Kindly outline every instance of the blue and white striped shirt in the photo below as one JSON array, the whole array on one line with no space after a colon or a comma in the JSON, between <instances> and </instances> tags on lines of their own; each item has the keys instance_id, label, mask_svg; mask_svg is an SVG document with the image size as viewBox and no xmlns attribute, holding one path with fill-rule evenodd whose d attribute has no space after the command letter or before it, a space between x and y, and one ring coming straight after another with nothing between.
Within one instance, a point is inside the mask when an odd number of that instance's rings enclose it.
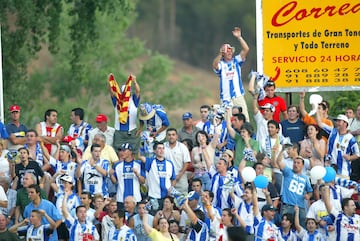
<instances>
[{"instance_id":1,"label":"blue and white striped shirt","mask_svg":"<svg viewBox=\"0 0 360 241\"><path fill-rule=\"evenodd\" d=\"M96 167L92 167L87 160L86 160L82 162L80 171L83 177L83 190L90 192L92 195L100 193L101 194L105 197L108 197L108 189L106 181L106 176L103 176L100 172L96 170ZM107 160L100 160L96 162L96 165L102 167L108 174L110 168L109 161Z\"/></svg>"},{"instance_id":2,"label":"blue and white striped shirt","mask_svg":"<svg viewBox=\"0 0 360 241\"><path fill-rule=\"evenodd\" d=\"M117 162L113 167L114 171L114 175L118 182L116 196L117 202L124 202L124 199L128 196L134 196L137 203L141 201L140 183L134 172L134 168L139 172L141 176L145 177L145 171L142 169L140 161L136 160L132 160L134 161L126 162L127 161Z\"/></svg>"},{"instance_id":3,"label":"blue and white striped shirt","mask_svg":"<svg viewBox=\"0 0 360 241\"><path fill-rule=\"evenodd\" d=\"M219 62L217 71L214 69L215 73L220 77L220 99L223 103L223 101L229 101L234 98L241 96L245 94L245 92L241 77L241 67L244 62L240 55L236 55L231 61L227 62L223 60Z\"/></svg>"},{"instance_id":4,"label":"blue and white striped shirt","mask_svg":"<svg viewBox=\"0 0 360 241\"><path fill-rule=\"evenodd\" d=\"M171 181L176 179L175 170L172 161L165 159L161 161L155 158L147 158L145 163L146 177L147 184L149 188L148 193L149 197L155 198L157 199L164 198L168 195L168 190L171 186Z\"/></svg>"},{"instance_id":5,"label":"blue and white striped shirt","mask_svg":"<svg viewBox=\"0 0 360 241\"><path fill-rule=\"evenodd\" d=\"M133 93L130 99L129 100L128 110L129 116L128 114L127 123L123 124L119 122L119 116L117 108L117 102L115 97L112 97L112 103L114 107L115 111L115 119L114 123L115 123L114 127L116 130L125 131L130 131L134 130L137 126L137 111L140 101L140 96L138 97Z\"/></svg>"},{"instance_id":6,"label":"blue and white striped shirt","mask_svg":"<svg viewBox=\"0 0 360 241\"><path fill-rule=\"evenodd\" d=\"M107 240L110 241L137 241L137 239L132 229L125 225L123 225L120 229L116 229L114 228L110 229L109 235Z\"/></svg>"},{"instance_id":7,"label":"blue and white striped shirt","mask_svg":"<svg viewBox=\"0 0 360 241\"><path fill-rule=\"evenodd\" d=\"M346 176L350 176L351 172L351 163L343 158L343 154L350 155L355 155L360 156L359 149L356 139L354 138L352 134L348 133L344 135L339 134L337 129L329 126L325 125L323 129L329 134L328 143L328 157L331 163L338 165L338 174Z\"/></svg>"}]
</instances>

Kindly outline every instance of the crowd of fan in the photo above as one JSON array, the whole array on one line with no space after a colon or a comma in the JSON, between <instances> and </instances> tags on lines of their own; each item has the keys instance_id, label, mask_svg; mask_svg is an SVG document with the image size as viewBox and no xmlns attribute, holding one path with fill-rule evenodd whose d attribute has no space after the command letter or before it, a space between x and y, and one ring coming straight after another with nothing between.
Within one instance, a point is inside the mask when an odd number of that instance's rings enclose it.
<instances>
[{"instance_id":1,"label":"crowd of fan","mask_svg":"<svg viewBox=\"0 0 360 241\"><path fill-rule=\"evenodd\" d=\"M220 77L220 105L201 105L199 120L193 120L193 113L187 112L182 114L183 126L178 129L171 127L164 106L147 103L140 104L140 88L135 76L131 75L123 87L119 89L112 74L109 78L109 91L116 114L114 128L109 126L107 116L103 114L96 115L96 128L84 120L84 111L81 107L71 110L71 125L66 133L57 121L57 111L51 108L44 113L44 120L31 129L20 122L21 107L13 104L9 109L11 120L6 126L1 123L0 166L0 240L18 240L20 236L30 240L186 240L194 241L223 240L360 240L360 218L356 213L358 182L360 178L358 137L360 133L360 105L355 112L350 108L335 118L328 117L329 103L321 100L313 104L313 109L309 114L305 109L305 93L300 93L300 104L288 106L285 100L275 94L275 82L267 79L258 90L254 82L264 77L253 73L249 85L249 93L254 97L251 104L255 122L250 121L238 66L244 61L249 50L239 28L235 28L233 34L239 41L242 49L239 55L233 56L235 49L228 44L223 45L213 64L214 70ZM321 176L309 170L329 171L323 167L332 167L335 175L329 179L330 171ZM225 86L229 77L240 80L237 86ZM257 177L250 178L252 170Z\"/></svg>"}]
</instances>

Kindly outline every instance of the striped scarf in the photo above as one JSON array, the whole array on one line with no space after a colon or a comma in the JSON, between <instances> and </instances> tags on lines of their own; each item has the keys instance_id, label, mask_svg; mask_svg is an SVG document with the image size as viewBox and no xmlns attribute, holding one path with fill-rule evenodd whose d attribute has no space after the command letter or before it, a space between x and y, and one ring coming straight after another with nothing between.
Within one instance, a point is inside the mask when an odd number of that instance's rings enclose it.
<instances>
[{"instance_id":1,"label":"striped scarf","mask_svg":"<svg viewBox=\"0 0 360 241\"><path fill-rule=\"evenodd\" d=\"M122 125L127 123L128 115L128 110L129 102L131 94L131 89L132 79L133 81L131 74L128 78L127 82L126 82L124 91L121 93L120 89L112 73L111 72L108 79L110 86L111 90L115 93L115 98L116 96L117 103L116 107L118 112L119 117L119 121Z\"/></svg>"}]
</instances>

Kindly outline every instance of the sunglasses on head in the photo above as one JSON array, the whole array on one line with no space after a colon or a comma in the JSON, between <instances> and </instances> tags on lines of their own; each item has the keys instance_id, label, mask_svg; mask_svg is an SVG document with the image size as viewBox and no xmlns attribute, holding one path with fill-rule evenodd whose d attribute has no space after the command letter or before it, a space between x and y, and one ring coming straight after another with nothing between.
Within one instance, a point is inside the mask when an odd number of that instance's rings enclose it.
<instances>
[{"instance_id":1,"label":"sunglasses on head","mask_svg":"<svg viewBox=\"0 0 360 241\"><path fill-rule=\"evenodd\" d=\"M272 81L268 81L266 85L267 86L275 86L275 83Z\"/></svg>"}]
</instances>

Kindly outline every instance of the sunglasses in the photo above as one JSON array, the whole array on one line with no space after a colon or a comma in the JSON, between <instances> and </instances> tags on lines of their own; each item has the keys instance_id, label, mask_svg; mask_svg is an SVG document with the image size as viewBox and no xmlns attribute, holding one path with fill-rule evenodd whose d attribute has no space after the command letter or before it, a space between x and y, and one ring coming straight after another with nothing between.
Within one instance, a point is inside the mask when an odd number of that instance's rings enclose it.
<instances>
[{"instance_id":1,"label":"sunglasses","mask_svg":"<svg viewBox=\"0 0 360 241\"><path fill-rule=\"evenodd\" d=\"M266 85L267 86L275 86L275 83L272 81L268 81Z\"/></svg>"}]
</instances>

